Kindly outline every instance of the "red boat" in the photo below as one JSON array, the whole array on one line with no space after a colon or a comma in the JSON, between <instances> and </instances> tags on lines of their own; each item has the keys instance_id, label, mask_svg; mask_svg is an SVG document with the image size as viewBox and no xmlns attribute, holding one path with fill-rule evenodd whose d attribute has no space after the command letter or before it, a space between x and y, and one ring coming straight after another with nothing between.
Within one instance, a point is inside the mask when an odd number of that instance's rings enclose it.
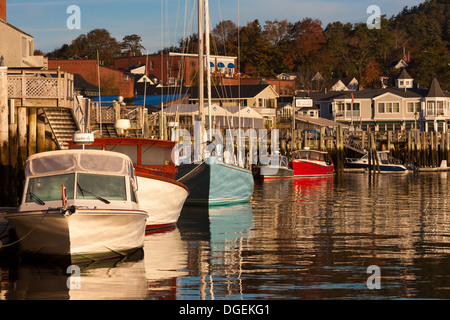
<instances>
[{"instance_id":1,"label":"red boat","mask_svg":"<svg viewBox=\"0 0 450 320\"><path fill-rule=\"evenodd\" d=\"M294 177L303 176L324 176L333 175L334 171L334 167L330 158L327 152L315 150L304 149L292 152L292 168L294 171Z\"/></svg>"}]
</instances>

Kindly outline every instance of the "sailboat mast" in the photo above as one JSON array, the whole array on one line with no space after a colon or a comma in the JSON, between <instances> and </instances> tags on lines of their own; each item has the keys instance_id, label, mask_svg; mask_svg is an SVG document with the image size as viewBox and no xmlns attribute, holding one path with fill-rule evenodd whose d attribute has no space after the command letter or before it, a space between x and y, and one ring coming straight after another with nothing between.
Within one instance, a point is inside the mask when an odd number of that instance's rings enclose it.
<instances>
[{"instance_id":1,"label":"sailboat mast","mask_svg":"<svg viewBox=\"0 0 450 320\"><path fill-rule=\"evenodd\" d=\"M203 39L204 35L203 28L203 17L204 15L203 0L198 0L198 81L198 85L199 107L199 113L201 121L203 128L203 117L204 95L204 50Z\"/></svg>"},{"instance_id":2,"label":"sailboat mast","mask_svg":"<svg viewBox=\"0 0 450 320\"><path fill-rule=\"evenodd\" d=\"M209 8L209 0L204 0L205 2L205 8L204 6L205 14L205 36L206 58L207 81L208 108L209 122L209 128L213 128L212 123L212 117L211 94L211 83L210 60L210 33L209 29L210 25ZM211 141L212 137L212 136L208 137Z\"/></svg>"},{"instance_id":3,"label":"sailboat mast","mask_svg":"<svg viewBox=\"0 0 450 320\"><path fill-rule=\"evenodd\" d=\"M163 0L161 0L161 108L160 129L160 136L161 140L164 140L164 130L165 132L164 123L165 123L164 118L164 83L163 79L164 73L164 43L163 24L164 26L163 17Z\"/></svg>"}]
</instances>

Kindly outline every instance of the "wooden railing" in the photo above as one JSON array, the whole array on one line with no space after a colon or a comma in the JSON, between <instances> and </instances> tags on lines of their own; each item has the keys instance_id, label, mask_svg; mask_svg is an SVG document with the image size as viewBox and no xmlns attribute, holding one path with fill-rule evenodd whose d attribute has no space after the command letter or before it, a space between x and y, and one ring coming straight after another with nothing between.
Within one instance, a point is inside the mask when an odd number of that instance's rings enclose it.
<instances>
[{"instance_id":1,"label":"wooden railing","mask_svg":"<svg viewBox=\"0 0 450 320\"><path fill-rule=\"evenodd\" d=\"M29 107L64 107L71 108L73 99L74 87L74 81L73 74L66 72L55 70L8 70L8 84L7 88L8 94L8 99L13 99L18 100L18 105ZM45 98L47 102L38 101Z\"/></svg>"}]
</instances>

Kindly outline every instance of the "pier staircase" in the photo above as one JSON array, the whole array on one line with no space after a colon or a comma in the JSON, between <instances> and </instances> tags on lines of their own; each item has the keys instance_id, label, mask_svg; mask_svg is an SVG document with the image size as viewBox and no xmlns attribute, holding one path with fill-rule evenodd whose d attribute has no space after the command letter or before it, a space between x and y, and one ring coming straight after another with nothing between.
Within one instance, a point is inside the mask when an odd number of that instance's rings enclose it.
<instances>
[{"instance_id":1,"label":"pier staircase","mask_svg":"<svg viewBox=\"0 0 450 320\"><path fill-rule=\"evenodd\" d=\"M60 149L68 149L68 142L72 140L74 133L78 130L76 122L72 114L71 109L67 108L44 108L44 113L48 123L52 131L58 145Z\"/></svg>"},{"instance_id":2,"label":"pier staircase","mask_svg":"<svg viewBox=\"0 0 450 320\"><path fill-rule=\"evenodd\" d=\"M91 126L90 131L93 132L95 137L117 137L119 136L114 124L106 123L102 124L101 129L100 131L100 126L98 123ZM133 127L128 130L127 129L126 136L129 137L140 137L143 135L138 133L138 129L132 126Z\"/></svg>"},{"instance_id":3,"label":"pier staircase","mask_svg":"<svg viewBox=\"0 0 450 320\"><path fill-rule=\"evenodd\" d=\"M94 136L97 137L117 137L118 135L115 127L114 124L109 123L105 123L100 126L100 125L101 124L97 123L92 125L91 126L89 131L94 132Z\"/></svg>"}]
</instances>

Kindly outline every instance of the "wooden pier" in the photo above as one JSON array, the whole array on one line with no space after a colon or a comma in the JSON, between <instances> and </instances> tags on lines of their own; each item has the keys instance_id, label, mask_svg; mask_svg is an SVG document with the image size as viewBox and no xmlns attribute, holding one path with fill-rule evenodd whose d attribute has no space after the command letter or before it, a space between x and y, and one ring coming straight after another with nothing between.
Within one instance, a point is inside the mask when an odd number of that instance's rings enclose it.
<instances>
[{"instance_id":1,"label":"wooden pier","mask_svg":"<svg viewBox=\"0 0 450 320\"><path fill-rule=\"evenodd\" d=\"M5 67L0 67L0 174L2 183L0 185L0 206L16 206L18 202L18 195L22 187L24 165L27 157L38 152L56 149L55 140L47 136L46 131L47 122L44 112L49 109L58 110L72 108L73 102L73 74L59 71L43 71L39 70L27 71L19 71L9 70Z\"/></svg>"}]
</instances>

